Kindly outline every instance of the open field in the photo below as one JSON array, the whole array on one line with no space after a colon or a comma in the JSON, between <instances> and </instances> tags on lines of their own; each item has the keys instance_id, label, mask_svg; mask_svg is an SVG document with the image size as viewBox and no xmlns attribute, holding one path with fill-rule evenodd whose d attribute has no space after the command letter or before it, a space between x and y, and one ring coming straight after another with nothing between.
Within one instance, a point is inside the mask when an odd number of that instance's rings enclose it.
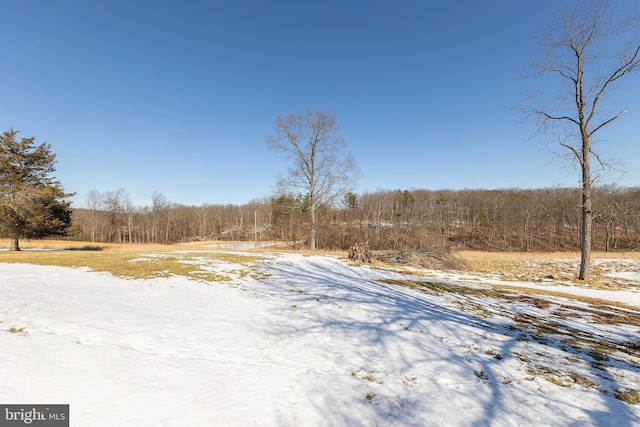
<instances>
[{"instance_id":1,"label":"open field","mask_svg":"<svg viewBox=\"0 0 640 427\"><path fill-rule=\"evenodd\" d=\"M98 272L106 272L119 277L141 279L139 278L167 277L173 275L184 276L199 280L210 281L230 281L231 275L221 273L213 267L216 263L235 260L242 264L260 259L260 254L272 252L274 248L245 249L231 252L227 249L218 247L220 243L233 245L233 242L193 242L169 245L157 244L120 244L80 242L72 242L61 240L27 240L20 243L22 251L12 252L1 249L9 247L9 241L0 239L0 262L15 263L25 263L78 268L85 267ZM314 251L313 255L337 255L343 253L326 251ZM280 252L311 254L308 250L296 251L282 249L276 249ZM251 242L237 242L244 244L251 244ZM248 274L244 271L237 274Z\"/></svg>"},{"instance_id":2,"label":"open field","mask_svg":"<svg viewBox=\"0 0 640 427\"><path fill-rule=\"evenodd\" d=\"M211 420L227 425L308 426L323 425L453 425L542 425L631 426L640 424L640 257L636 254L598 254L594 258L595 279L585 283L575 280L577 253L532 254L460 252L468 268L443 271L393 265L351 263L344 253L291 253L269 248L237 252L209 246L213 241L173 245L97 245L75 242L41 241L21 243L22 253L0 252L0 348L0 375L5 381L0 400L8 403L30 401L70 403L75 425L209 425Z\"/></svg>"},{"instance_id":3,"label":"open field","mask_svg":"<svg viewBox=\"0 0 640 427\"><path fill-rule=\"evenodd\" d=\"M104 244L96 245L88 243L74 243L63 241L43 241L23 243L21 252L0 251L0 262L21 263L79 268L84 267L97 272L106 272L118 277L137 279L146 279L156 277L185 276L195 280L211 282L230 281L236 275L242 276L253 273L248 270L230 270L222 268L219 264L236 261L240 265L261 260L258 255L229 253L222 250L208 247L206 243L173 245L145 244Z\"/></svg>"},{"instance_id":4,"label":"open field","mask_svg":"<svg viewBox=\"0 0 640 427\"><path fill-rule=\"evenodd\" d=\"M23 251L16 253L0 250L0 262L23 262L44 265L53 265L71 267L87 267L95 271L104 271L121 277L146 278L171 274L188 275L199 270L194 265L178 261L174 253L182 253L181 257L187 258L186 252L205 251L210 258L229 257L227 249L216 246L233 242L192 242L168 245L156 244L118 244L82 242L73 242L61 240L24 240L20 245ZM557 282L604 289L616 289L635 285L636 280L613 276L631 260L640 260L640 252L593 252L592 277L589 281L580 281L576 278L580 256L578 252L546 252L542 253L461 251L454 254L467 264L466 273L475 273L507 281L522 281L538 283ZM237 251L258 256L262 253L276 252L315 255L346 256L346 251L324 251L290 250L270 247ZM150 253L156 254L155 258L146 262L133 262ZM0 239L0 249L9 247L9 241ZM238 242L250 246L252 242ZM374 265L385 266L377 261Z\"/></svg>"}]
</instances>

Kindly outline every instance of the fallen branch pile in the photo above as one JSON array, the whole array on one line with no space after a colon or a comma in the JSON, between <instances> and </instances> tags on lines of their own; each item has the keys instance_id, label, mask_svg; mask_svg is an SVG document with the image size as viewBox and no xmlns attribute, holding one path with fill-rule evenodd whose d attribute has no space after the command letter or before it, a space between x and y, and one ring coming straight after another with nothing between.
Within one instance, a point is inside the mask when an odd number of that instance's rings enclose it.
<instances>
[{"instance_id":1,"label":"fallen branch pile","mask_svg":"<svg viewBox=\"0 0 640 427\"><path fill-rule=\"evenodd\" d=\"M442 251L414 251L410 250L404 251L382 250L372 251L371 256L375 259L390 265L404 265L422 268L440 270L461 270L468 267L464 261L458 257L454 252Z\"/></svg>"},{"instance_id":2,"label":"fallen branch pile","mask_svg":"<svg viewBox=\"0 0 640 427\"><path fill-rule=\"evenodd\" d=\"M348 258L353 261L371 263L371 257L370 250L369 246L367 242L363 244L358 245L357 243L349 249Z\"/></svg>"}]
</instances>

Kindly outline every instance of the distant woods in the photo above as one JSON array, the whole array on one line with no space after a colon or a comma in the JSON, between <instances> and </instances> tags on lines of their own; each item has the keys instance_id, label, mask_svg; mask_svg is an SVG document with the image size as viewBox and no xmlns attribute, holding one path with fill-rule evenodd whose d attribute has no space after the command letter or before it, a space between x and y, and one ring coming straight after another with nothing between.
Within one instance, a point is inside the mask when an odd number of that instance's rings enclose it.
<instances>
[{"instance_id":1,"label":"distant woods","mask_svg":"<svg viewBox=\"0 0 640 427\"><path fill-rule=\"evenodd\" d=\"M459 248L504 251L544 251L579 250L581 226L580 189L551 188L547 189L462 190L458 191L405 190L381 191L360 194L348 193L339 205L324 205L317 210L317 248L346 250L356 243L368 242L371 249L403 249L431 250L435 248ZM285 196L253 201L243 205L214 205L188 206L169 202L162 194L154 193L148 206L133 206L126 189L115 191L90 191L83 209L74 209L69 238L86 241L109 242L171 243L198 240L282 241L298 248L308 247L308 208L304 202ZM640 250L640 188L597 187L594 191L593 249L598 250Z\"/></svg>"}]
</instances>

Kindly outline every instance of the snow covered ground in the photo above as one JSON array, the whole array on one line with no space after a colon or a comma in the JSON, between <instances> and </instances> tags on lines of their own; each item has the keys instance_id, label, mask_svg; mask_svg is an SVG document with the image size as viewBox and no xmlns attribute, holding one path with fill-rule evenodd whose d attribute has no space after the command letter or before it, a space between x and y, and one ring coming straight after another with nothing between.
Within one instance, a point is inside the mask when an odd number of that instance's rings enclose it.
<instances>
[{"instance_id":1,"label":"snow covered ground","mask_svg":"<svg viewBox=\"0 0 640 427\"><path fill-rule=\"evenodd\" d=\"M83 269L0 263L0 403L70 403L71 426L558 426L640 426L640 405L631 405L615 397L625 393L637 393L640 382L640 328L637 323L640 302L635 288L624 291L589 291L591 295L607 299L607 292L637 309L595 306L557 296L504 296L482 293L482 285L447 273L431 272L428 279L365 266L353 266L335 257L271 254L257 266L261 278L239 277L230 283L202 283L182 277L129 280ZM414 288L392 284L388 281L428 281L436 287ZM479 292L455 292L457 285L471 286ZM638 264L630 263L630 272L618 272L626 277L638 271ZM229 265L235 271L248 265Z\"/></svg>"}]
</instances>

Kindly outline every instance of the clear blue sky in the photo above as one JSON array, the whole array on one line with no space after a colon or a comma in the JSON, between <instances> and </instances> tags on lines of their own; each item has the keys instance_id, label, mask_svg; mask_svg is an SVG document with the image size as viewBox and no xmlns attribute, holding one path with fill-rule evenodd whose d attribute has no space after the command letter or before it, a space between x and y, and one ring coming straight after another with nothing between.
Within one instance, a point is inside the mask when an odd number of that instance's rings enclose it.
<instances>
[{"instance_id":1,"label":"clear blue sky","mask_svg":"<svg viewBox=\"0 0 640 427\"><path fill-rule=\"evenodd\" d=\"M357 192L391 189L533 188L578 185L579 172L548 163L553 157L525 139L533 133L532 125L521 125L514 108L530 89L541 89L540 81L518 78L530 71L528 63L536 49L532 36L552 20L559 4L572 5L573 1L549 0L397 0L239 0L227 1L107 0L0 0L0 131L12 127L51 145L58 158L56 175L68 191L77 193L74 206L83 206L87 191L127 189L136 205L149 205L152 191L159 191L170 201L186 204L240 204L271 195L278 171L287 171L283 157L267 149L264 136L273 132L275 115L321 108L335 116L344 137L362 169ZM604 156L624 160L629 173L615 182L622 186L640 186L640 76L638 72L609 98L611 109L630 108L626 116L601 135Z\"/></svg>"}]
</instances>

